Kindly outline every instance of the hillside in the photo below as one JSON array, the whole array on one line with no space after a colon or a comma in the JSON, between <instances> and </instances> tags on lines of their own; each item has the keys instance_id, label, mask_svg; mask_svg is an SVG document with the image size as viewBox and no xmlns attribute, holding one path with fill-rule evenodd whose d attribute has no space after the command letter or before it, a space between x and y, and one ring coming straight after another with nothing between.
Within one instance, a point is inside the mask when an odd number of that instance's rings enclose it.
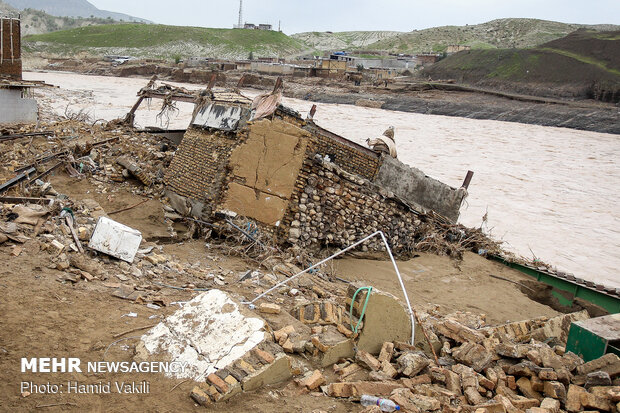
<instances>
[{"instance_id":1,"label":"hillside","mask_svg":"<svg viewBox=\"0 0 620 413\"><path fill-rule=\"evenodd\" d=\"M436 79L454 79L458 82L528 93L532 94L595 99L616 102L620 101L620 31L602 32L582 29L560 39L552 41L530 49L505 49L464 51L448 57L424 70L424 75Z\"/></svg>"},{"instance_id":2,"label":"hillside","mask_svg":"<svg viewBox=\"0 0 620 413\"><path fill-rule=\"evenodd\" d=\"M447 26L431 28L407 33L403 33L387 38L366 46L367 49L384 50L396 53L404 53L413 54L423 52L443 52L448 45L467 45L475 49L512 48L530 48L562 37L580 28L587 28L595 30L619 30L620 26L608 25L598 25L592 26L557 22L533 19L498 19L483 24L463 26Z\"/></svg>"},{"instance_id":3,"label":"hillside","mask_svg":"<svg viewBox=\"0 0 620 413\"><path fill-rule=\"evenodd\" d=\"M119 21L140 22L149 22L146 20L121 13L112 12L99 9L86 0L4 0L7 4L16 9L21 10L29 9L42 11L53 16L64 17L74 17L111 19Z\"/></svg>"},{"instance_id":4,"label":"hillside","mask_svg":"<svg viewBox=\"0 0 620 413\"><path fill-rule=\"evenodd\" d=\"M26 37L23 42L23 46L26 51L56 54L67 56L81 51L94 55L117 54L127 54L139 57L204 56L216 56L222 58L247 58L251 51L255 57L278 56L285 57L305 50L306 46L280 32L272 31L237 29L220 29L159 25L150 25L125 23L112 25L86 27Z\"/></svg>"},{"instance_id":5,"label":"hillside","mask_svg":"<svg viewBox=\"0 0 620 413\"><path fill-rule=\"evenodd\" d=\"M388 31L352 31L350 32L306 32L294 34L290 36L304 43L316 50L324 51L347 50L367 47L368 45L402 34L402 32Z\"/></svg>"}]
</instances>

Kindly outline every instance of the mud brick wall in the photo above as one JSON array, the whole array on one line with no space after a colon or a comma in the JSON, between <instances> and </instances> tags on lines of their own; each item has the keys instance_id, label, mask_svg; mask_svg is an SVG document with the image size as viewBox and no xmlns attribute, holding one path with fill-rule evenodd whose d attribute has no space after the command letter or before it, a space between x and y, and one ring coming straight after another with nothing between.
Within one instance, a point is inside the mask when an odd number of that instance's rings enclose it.
<instances>
[{"instance_id":1,"label":"mud brick wall","mask_svg":"<svg viewBox=\"0 0 620 413\"><path fill-rule=\"evenodd\" d=\"M2 51L0 54L0 76L6 76L15 79L22 79L21 43L20 20L4 18L0 20L1 29L0 31L1 35Z\"/></svg>"},{"instance_id":2,"label":"mud brick wall","mask_svg":"<svg viewBox=\"0 0 620 413\"><path fill-rule=\"evenodd\" d=\"M165 184L175 193L182 196L203 202L208 205L215 205L219 201L228 172L227 167L231 153L243 140L245 135L241 134L237 135L217 132L213 133L195 127L188 130L168 169L164 179Z\"/></svg>"},{"instance_id":3,"label":"mud brick wall","mask_svg":"<svg viewBox=\"0 0 620 413\"><path fill-rule=\"evenodd\" d=\"M400 255L413 251L416 228L421 223L416 214L405 205L367 180L349 173L332 163L323 161L318 155L315 159L307 158L296 182L297 191L292 197L287 213L280 231L281 238L292 244L311 250L315 250L325 246L345 247L378 230L382 230L386 235L394 252ZM364 245L360 250L385 250L380 238L374 238Z\"/></svg>"}]
</instances>

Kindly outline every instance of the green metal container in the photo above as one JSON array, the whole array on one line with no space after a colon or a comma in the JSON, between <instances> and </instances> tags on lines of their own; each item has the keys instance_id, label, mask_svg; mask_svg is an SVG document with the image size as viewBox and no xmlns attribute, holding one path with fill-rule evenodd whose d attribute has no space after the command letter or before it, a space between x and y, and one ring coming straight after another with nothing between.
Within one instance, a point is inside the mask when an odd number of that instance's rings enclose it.
<instances>
[{"instance_id":1,"label":"green metal container","mask_svg":"<svg viewBox=\"0 0 620 413\"><path fill-rule=\"evenodd\" d=\"M620 314L613 314L611 315L585 320L572 323L569 332L566 349L580 356L587 362L599 358L607 353L614 353L620 356Z\"/></svg>"}]
</instances>

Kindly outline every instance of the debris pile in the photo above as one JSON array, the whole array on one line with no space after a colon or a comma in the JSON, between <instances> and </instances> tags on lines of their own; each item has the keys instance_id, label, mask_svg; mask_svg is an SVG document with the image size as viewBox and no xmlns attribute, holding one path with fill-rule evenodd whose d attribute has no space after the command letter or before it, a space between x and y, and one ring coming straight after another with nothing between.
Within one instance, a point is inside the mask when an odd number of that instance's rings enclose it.
<instances>
[{"instance_id":1,"label":"debris pile","mask_svg":"<svg viewBox=\"0 0 620 413\"><path fill-rule=\"evenodd\" d=\"M479 327L484 321L468 314L463 324L452 316L441 318L430 317L425 319L441 342L440 357L435 361L432 356L402 342L385 342L376 357L358 349L355 358L332 366L339 379L323 388L326 394L333 397L359 398L363 393L387 397L399 404L403 411L414 412L430 411L473 412L578 412L586 410L617 411L620 406L620 357L611 353L588 363L558 344L553 346L537 340L518 340L531 335L535 323L522 322L508 328ZM563 322L585 315L578 313L561 317ZM554 322L548 319L543 325Z\"/></svg>"}]
</instances>

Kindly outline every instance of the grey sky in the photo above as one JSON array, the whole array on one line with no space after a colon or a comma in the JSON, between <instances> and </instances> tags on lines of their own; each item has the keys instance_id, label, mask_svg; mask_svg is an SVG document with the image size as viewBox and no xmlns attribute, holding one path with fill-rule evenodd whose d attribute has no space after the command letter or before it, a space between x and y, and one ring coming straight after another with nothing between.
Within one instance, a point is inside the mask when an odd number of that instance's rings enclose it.
<instances>
[{"instance_id":1,"label":"grey sky","mask_svg":"<svg viewBox=\"0 0 620 413\"><path fill-rule=\"evenodd\" d=\"M601 23L620 24L620 0L424 0L359 0L355 1L319 0L306 1L296 0L244 0L244 21L255 23L271 23L277 29L278 21L282 20L282 30L288 34L306 31L394 30L399 31L408 31L436 26L476 24L499 18L514 17L536 18L570 23L597 24ZM98 8L132 15L164 24L230 28L237 20L239 0L89 0Z\"/></svg>"}]
</instances>

